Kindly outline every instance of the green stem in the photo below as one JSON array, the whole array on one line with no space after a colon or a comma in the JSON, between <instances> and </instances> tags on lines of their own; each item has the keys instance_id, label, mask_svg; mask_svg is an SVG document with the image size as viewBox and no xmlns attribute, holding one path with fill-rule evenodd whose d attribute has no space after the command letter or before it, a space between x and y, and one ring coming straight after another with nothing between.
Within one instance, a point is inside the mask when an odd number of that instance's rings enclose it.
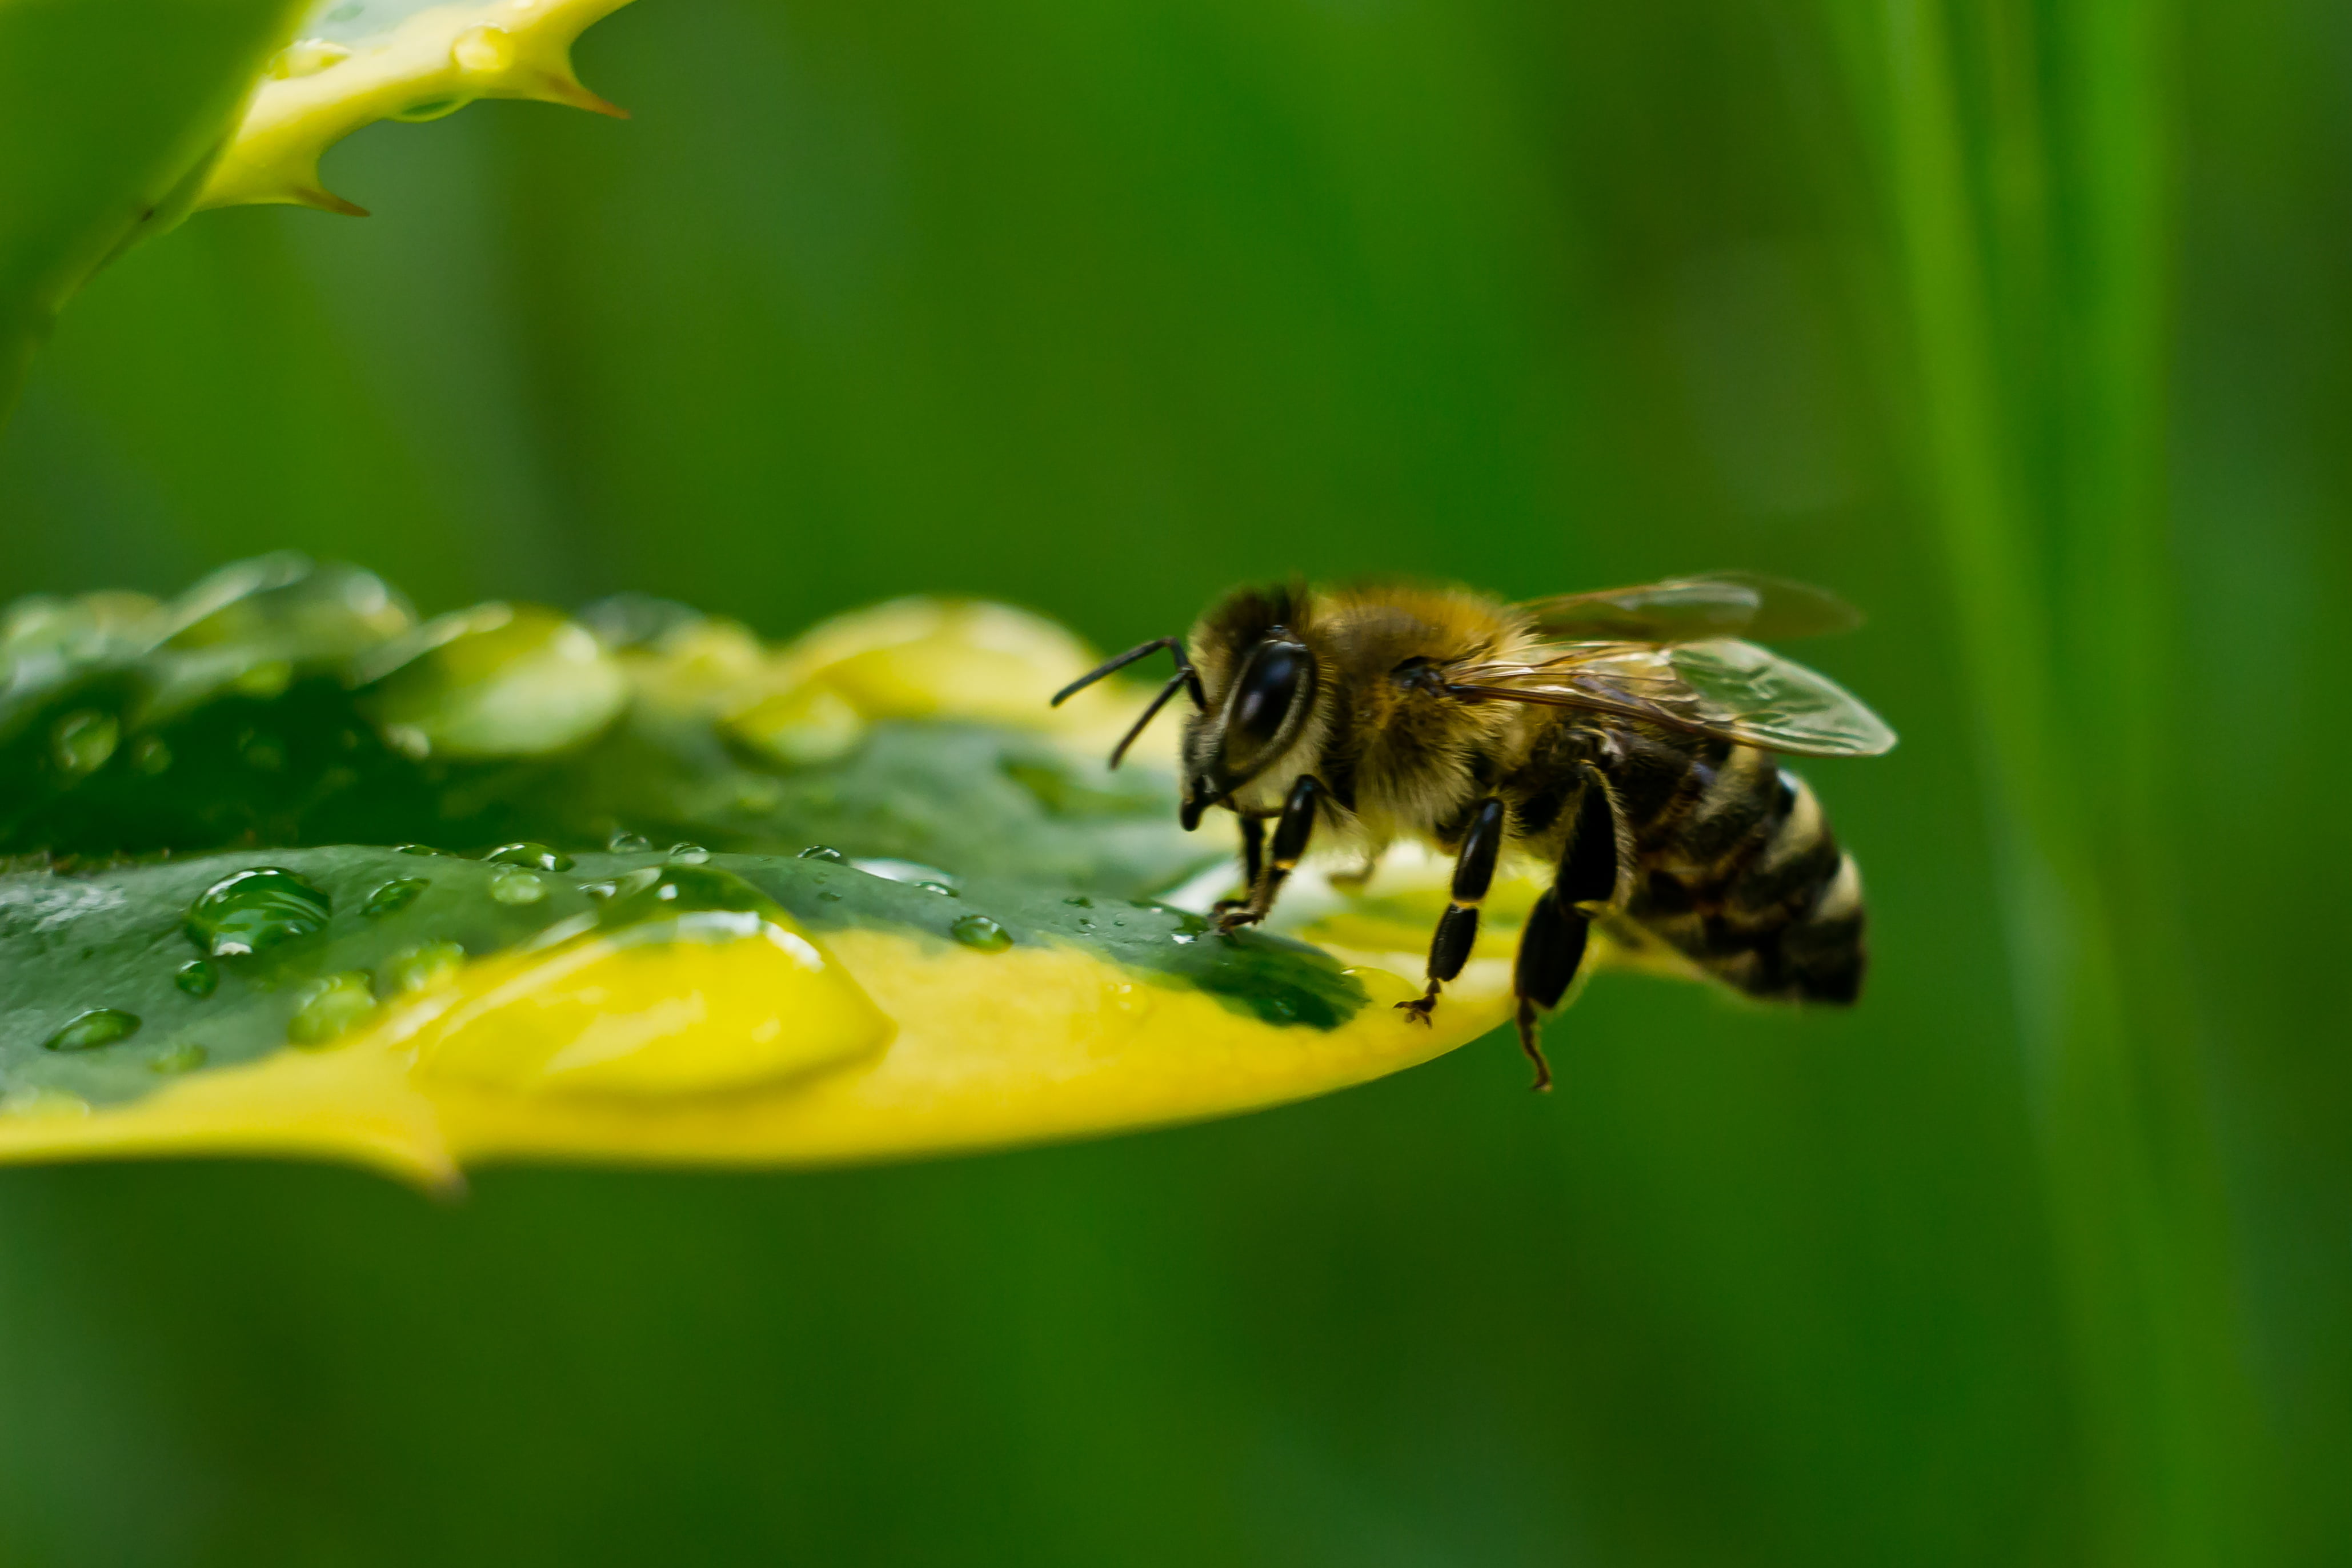
<instances>
[{"instance_id":1,"label":"green stem","mask_svg":"<svg viewBox=\"0 0 2352 1568\"><path fill-rule=\"evenodd\" d=\"M2231 1252L2199 1074L2183 943L2162 869L2163 661L2173 632L2161 511L2167 110L2160 15L2125 0L1967 11L1930 0L1889 0L1863 17L1844 16L1849 55L1878 110L1910 321L1921 433L1976 709L2003 881L2013 978L2073 1345L2095 1555L2120 1565L2245 1563L2254 1552L2247 1492L2252 1425L2229 1295Z\"/></svg>"}]
</instances>

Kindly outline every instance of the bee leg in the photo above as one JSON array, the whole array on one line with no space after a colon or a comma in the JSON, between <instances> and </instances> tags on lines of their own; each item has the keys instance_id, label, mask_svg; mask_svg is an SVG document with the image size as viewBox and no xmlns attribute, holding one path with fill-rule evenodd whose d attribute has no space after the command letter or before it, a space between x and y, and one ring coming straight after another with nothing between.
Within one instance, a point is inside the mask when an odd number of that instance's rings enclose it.
<instances>
[{"instance_id":1,"label":"bee leg","mask_svg":"<svg viewBox=\"0 0 2352 1568\"><path fill-rule=\"evenodd\" d=\"M1481 802L1473 812L1460 846L1451 887L1451 900L1434 932L1427 966L1427 988L1424 996L1397 1004L1413 1019L1428 1025L1443 984L1458 977L1475 946L1479 922L1479 906L1490 888L1505 834L1506 809L1502 800L1490 798Z\"/></svg>"},{"instance_id":2,"label":"bee leg","mask_svg":"<svg viewBox=\"0 0 2352 1568\"><path fill-rule=\"evenodd\" d=\"M1265 834L1263 821L1255 817L1243 816L1238 819L1240 823L1244 873L1244 883L1251 897L1220 899L1213 904L1212 913L1221 917L1230 912L1248 907L1262 874Z\"/></svg>"},{"instance_id":3,"label":"bee leg","mask_svg":"<svg viewBox=\"0 0 2352 1568\"><path fill-rule=\"evenodd\" d=\"M1620 879L1620 847L1614 803L1605 784L1596 777L1589 782L1579 803L1576 820L1555 884L1538 899L1524 929L1515 966L1516 1021L1522 1048L1537 1073L1531 1088L1542 1092L1551 1086L1551 1074L1538 1041L1539 1014L1557 1008L1576 977L1589 945L1591 921L1586 906L1612 903Z\"/></svg>"},{"instance_id":4,"label":"bee leg","mask_svg":"<svg viewBox=\"0 0 2352 1568\"><path fill-rule=\"evenodd\" d=\"M1312 775L1302 774L1291 788L1275 828L1266 862L1253 886L1251 901L1245 907L1226 911L1219 915L1219 929L1227 930L1261 922L1271 908L1285 881L1304 855L1325 789Z\"/></svg>"}]
</instances>

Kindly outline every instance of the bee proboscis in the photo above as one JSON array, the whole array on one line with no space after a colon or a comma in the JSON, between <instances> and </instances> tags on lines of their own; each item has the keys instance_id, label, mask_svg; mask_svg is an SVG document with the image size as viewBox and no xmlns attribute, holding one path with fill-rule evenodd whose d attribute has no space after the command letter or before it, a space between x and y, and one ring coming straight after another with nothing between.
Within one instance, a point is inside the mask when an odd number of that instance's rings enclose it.
<instances>
[{"instance_id":1,"label":"bee proboscis","mask_svg":"<svg viewBox=\"0 0 2352 1568\"><path fill-rule=\"evenodd\" d=\"M1727 984L1757 997L1844 1004L1857 998L1864 967L1862 884L1853 858L1840 851L1812 791L1772 756L1876 756L1895 745L1894 733L1850 693L1755 642L1849 630L1860 617L1826 591L1751 574L1722 573L1516 604L1461 589L1404 585L1235 591L1213 605L1186 636L1154 639L1108 662L1058 694L1055 702L1163 648L1178 668L1111 756L1114 767L1158 711L1181 692L1191 701L1181 747L1182 825L1192 830L1211 805L1238 816L1246 896L1218 904L1224 930L1263 921L1312 840L1335 839L1362 852L1366 872L1392 841L1418 838L1455 857L1448 905L1433 936L1424 995L1401 1005L1424 1023L1468 958L1502 851L1508 845L1552 872L1522 931L1514 973L1518 1035L1543 1089L1551 1082L1537 1030L1579 974L1595 921L1630 923Z\"/></svg>"}]
</instances>

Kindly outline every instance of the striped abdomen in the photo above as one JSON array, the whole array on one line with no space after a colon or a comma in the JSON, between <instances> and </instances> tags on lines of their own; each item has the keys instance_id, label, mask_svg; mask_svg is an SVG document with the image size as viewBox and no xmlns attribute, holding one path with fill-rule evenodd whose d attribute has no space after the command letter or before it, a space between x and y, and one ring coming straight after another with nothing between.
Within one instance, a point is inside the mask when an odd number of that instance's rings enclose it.
<instances>
[{"instance_id":1,"label":"striped abdomen","mask_svg":"<svg viewBox=\"0 0 2352 1568\"><path fill-rule=\"evenodd\" d=\"M1853 858L1841 852L1812 791L1766 752L1718 740L1616 729L1617 759L1604 766L1635 840L1637 870L1627 913L1721 980L1754 996L1791 1000L1851 1004L1859 993L1864 968L1863 888Z\"/></svg>"}]
</instances>

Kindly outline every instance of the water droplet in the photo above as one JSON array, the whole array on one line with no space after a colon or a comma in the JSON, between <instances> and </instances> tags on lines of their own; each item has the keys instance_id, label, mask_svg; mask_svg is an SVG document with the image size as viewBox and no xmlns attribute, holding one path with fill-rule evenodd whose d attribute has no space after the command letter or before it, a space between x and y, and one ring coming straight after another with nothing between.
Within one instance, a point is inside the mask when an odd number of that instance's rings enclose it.
<instances>
[{"instance_id":1,"label":"water droplet","mask_svg":"<svg viewBox=\"0 0 2352 1568\"><path fill-rule=\"evenodd\" d=\"M216 991L220 977L218 967L207 960L199 958L184 963L174 973L174 984L183 993L200 998L209 997Z\"/></svg>"},{"instance_id":2,"label":"water droplet","mask_svg":"<svg viewBox=\"0 0 2352 1568\"><path fill-rule=\"evenodd\" d=\"M824 845L811 845L799 852L797 859L835 862L845 862L846 857L838 850Z\"/></svg>"},{"instance_id":3,"label":"water droplet","mask_svg":"<svg viewBox=\"0 0 2352 1568\"><path fill-rule=\"evenodd\" d=\"M598 912L599 923L607 926L624 926L652 919L668 919L683 914L719 912L750 913L782 925L789 920L774 902L742 877L724 869L698 864L671 862L658 867L646 867L614 880L614 893Z\"/></svg>"},{"instance_id":4,"label":"water droplet","mask_svg":"<svg viewBox=\"0 0 2352 1568\"><path fill-rule=\"evenodd\" d=\"M449 856L451 852L426 844L412 842L395 846L394 852L417 856Z\"/></svg>"},{"instance_id":5,"label":"water droplet","mask_svg":"<svg viewBox=\"0 0 2352 1568\"><path fill-rule=\"evenodd\" d=\"M818 892L817 897L820 902L841 902L842 896L839 893L829 890Z\"/></svg>"},{"instance_id":6,"label":"water droplet","mask_svg":"<svg viewBox=\"0 0 2352 1568\"><path fill-rule=\"evenodd\" d=\"M58 721L52 732L52 755L57 767L65 773L79 776L94 771L107 762L118 747L121 732L119 720L112 715L87 709L68 714Z\"/></svg>"},{"instance_id":7,"label":"water droplet","mask_svg":"<svg viewBox=\"0 0 2352 1568\"><path fill-rule=\"evenodd\" d=\"M959 943L983 952L1002 952L1013 945L1013 937L998 922L984 915L973 914L959 917L950 927L951 934Z\"/></svg>"},{"instance_id":8,"label":"water droplet","mask_svg":"<svg viewBox=\"0 0 2352 1568\"><path fill-rule=\"evenodd\" d=\"M650 841L642 834L623 831L616 831L608 838L607 849L612 853L640 853L648 852L653 848Z\"/></svg>"},{"instance_id":9,"label":"water droplet","mask_svg":"<svg viewBox=\"0 0 2352 1568\"><path fill-rule=\"evenodd\" d=\"M55 1051L78 1051L110 1044L131 1037L140 1030L142 1021L137 1015L117 1009L102 1008L84 1011L54 1032L44 1043L46 1049Z\"/></svg>"},{"instance_id":10,"label":"water droplet","mask_svg":"<svg viewBox=\"0 0 2352 1568\"><path fill-rule=\"evenodd\" d=\"M500 872L490 880L488 892L493 900L510 906L520 906L539 903L548 895L548 884L542 877L531 872L517 869Z\"/></svg>"},{"instance_id":11,"label":"water droplet","mask_svg":"<svg viewBox=\"0 0 2352 1568\"><path fill-rule=\"evenodd\" d=\"M288 1039L298 1045L313 1046L330 1043L361 1023L373 1011L375 1006L368 975L358 970L327 975L305 987L299 995L297 1008L288 1025Z\"/></svg>"},{"instance_id":12,"label":"water droplet","mask_svg":"<svg viewBox=\"0 0 2352 1568\"><path fill-rule=\"evenodd\" d=\"M950 897L961 897L961 894L956 888L940 882L925 880L917 882L912 884L916 888Z\"/></svg>"},{"instance_id":13,"label":"water droplet","mask_svg":"<svg viewBox=\"0 0 2352 1568\"><path fill-rule=\"evenodd\" d=\"M1286 998L1267 996L1256 999L1255 1005L1259 1012L1270 1021L1289 1021L1297 1019L1297 1008L1295 1002Z\"/></svg>"},{"instance_id":14,"label":"water droplet","mask_svg":"<svg viewBox=\"0 0 2352 1568\"><path fill-rule=\"evenodd\" d=\"M429 880L421 878L404 878L386 882L374 889L362 904L362 914L370 916L383 916L408 907L429 885Z\"/></svg>"},{"instance_id":15,"label":"water droplet","mask_svg":"<svg viewBox=\"0 0 2352 1568\"><path fill-rule=\"evenodd\" d=\"M1091 898L1082 895L1071 895L1064 898L1063 902L1066 904L1085 908L1093 908Z\"/></svg>"},{"instance_id":16,"label":"water droplet","mask_svg":"<svg viewBox=\"0 0 2352 1568\"><path fill-rule=\"evenodd\" d=\"M666 857L672 862L689 865L697 865L707 862L710 852L703 846L689 842L680 842L671 846Z\"/></svg>"},{"instance_id":17,"label":"water droplet","mask_svg":"<svg viewBox=\"0 0 2352 1568\"><path fill-rule=\"evenodd\" d=\"M812 681L764 697L723 721L726 734L772 760L797 769L835 760L854 750L868 727L856 706L821 681Z\"/></svg>"},{"instance_id":18,"label":"water droplet","mask_svg":"<svg viewBox=\"0 0 2352 1568\"><path fill-rule=\"evenodd\" d=\"M385 961L383 973L385 988L392 993L414 993L434 988L453 979L467 959L465 950L457 942L441 941L404 949Z\"/></svg>"},{"instance_id":19,"label":"water droplet","mask_svg":"<svg viewBox=\"0 0 2352 1568\"><path fill-rule=\"evenodd\" d=\"M358 700L390 746L415 758L544 756L585 741L614 719L628 701L628 676L589 631L548 610L490 602L446 615L363 653L352 671L361 686Z\"/></svg>"},{"instance_id":20,"label":"water droplet","mask_svg":"<svg viewBox=\"0 0 2352 1568\"><path fill-rule=\"evenodd\" d=\"M184 1042L164 1049L148 1062L149 1071L161 1074L175 1074L193 1071L205 1065L208 1058L208 1051L203 1045L191 1042Z\"/></svg>"},{"instance_id":21,"label":"water droplet","mask_svg":"<svg viewBox=\"0 0 2352 1568\"><path fill-rule=\"evenodd\" d=\"M572 858L544 844L532 841L520 841L499 846L480 858L488 862L526 867L533 870L560 873L570 870L574 863Z\"/></svg>"},{"instance_id":22,"label":"water droplet","mask_svg":"<svg viewBox=\"0 0 2352 1568\"><path fill-rule=\"evenodd\" d=\"M289 940L315 934L325 927L331 905L327 894L303 876L284 868L262 867L238 872L213 884L193 904L184 925L189 938L212 957L236 956L263 952Z\"/></svg>"},{"instance_id":23,"label":"water droplet","mask_svg":"<svg viewBox=\"0 0 2352 1568\"><path fill-rule=\"evenodd\" d=\"M129 754L131 764L140 772L152 776L161 775L169 769L174 759L171 747L158 737L143 737L134 743Z\"/></svg>"},{"instance_id":24,"label":"water droplet","mask_svg":"<svg viewBox=\"0 0 2352 1568\"><path fill-rule=\"evenodd\" d=\"M540 950L485 959L482 975L467 982L466 1003L421 1020L414 1038L419 1075L488 1086L507 1094L593 1095L614 1108L761 1088L865 1057L888 1041L892 1025L848 975L778 909L691 913L676 907L717 897L725 904L762 904L758 890L718 867L672 865L632 873L608 915L642 908L653 918Z\"/></svg>"},{"instance_id":25,"label":"water droplet","mask_svg":"<svg viewBox=\"0 0 2352 1568\"><path fill-rule=\"evenodd\" d=\"M268 75L278 79L294 79L316 74L349 57L352 51L345 46L320 39L302 39L280 50L268 67Z\"/></svg>"},{"instance_id":26,"label":"water droplet","mask_svg":"<svg viewBox=\"0 0 2352 1568\"><path fill-rule=\"evenodd\" d=\"M514 38L503 29L489 26L478 26L459 35L452 45L451 60L460 69L471 73L493 75L506 71L514 63L516 49Z\"/></svg>"}]
</instances>

